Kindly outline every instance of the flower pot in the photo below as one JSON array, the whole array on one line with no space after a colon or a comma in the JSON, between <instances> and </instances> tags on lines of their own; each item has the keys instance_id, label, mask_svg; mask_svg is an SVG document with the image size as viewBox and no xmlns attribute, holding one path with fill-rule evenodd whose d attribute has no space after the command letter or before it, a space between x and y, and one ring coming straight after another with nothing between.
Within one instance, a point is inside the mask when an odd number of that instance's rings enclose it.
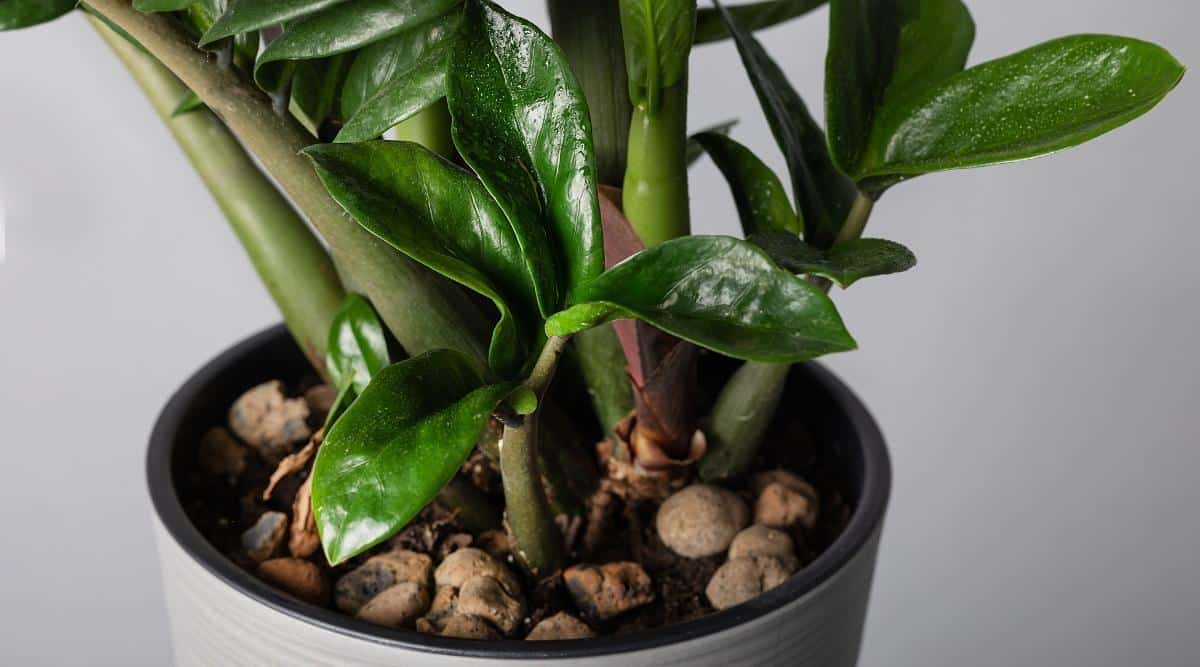
<instances>
[{"instance_id":1,"label":"flower pot","mask_svg":"<svg viewBox=\"0 0 1200 667\"><path fill-rule=\"evenodd\" d=\"M450 639L379 627L287 596L241 569L210 545L186 515L175 484L192 461L200 434L222 420L229 403L246 388L270 379L300 377L307 363L282 325L250 337L220 355L187 380L162 411L151 436L147 464L148 483L156 515L156 532L177 665L198 666L292 664L444 666L539 660L546 665L688 666L777 665L816 667L848 667L856 663L890 483L889 459L880 433L862 403L828 371L815 363L795 367L789 397L813 433L843 467L855 509L844 531L824 553L782 585L745 604L695 620L644 633L567 642L478 641Z\"/></svg>"}]
</instances>

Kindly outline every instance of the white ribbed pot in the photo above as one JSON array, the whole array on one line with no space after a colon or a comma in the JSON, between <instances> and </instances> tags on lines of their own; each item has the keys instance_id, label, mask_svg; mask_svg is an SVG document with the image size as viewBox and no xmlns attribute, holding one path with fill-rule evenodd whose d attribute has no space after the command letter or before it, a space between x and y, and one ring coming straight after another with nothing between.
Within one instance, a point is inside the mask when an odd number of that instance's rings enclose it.
<instances>
[{"instance_id":1,"label":"white ribbed pot","mask_svg":"<svg viewBox=\"0 0 1200 667\"><path fill-rule=\"evenodd\" d=\"M244 389L272 378L298 378L307 364L281 325L247 339L216 358L190 378L163 409L152 434L147 463L149 488L156 513L156 531L176 662L180 666L345 665L425 667L472 666L537 660L539 665L578 665L724 667L736 665L803 667L852 667L857 661L878 544L890 488L890 467L883 439L865 408L844 385L818 364L801 365L795 368L788 395L816 438L841 465L853 496L853 514L845 530L825 552L784 584L743 605L690 622L648 632L589 640L544 642L458 640L382 628L327 609L304 603L268 586L234 564L204 539L187 515L175 484L191 467L198 438L208 427L221 422L227 405Z\"/></svg>"}]
</instances>

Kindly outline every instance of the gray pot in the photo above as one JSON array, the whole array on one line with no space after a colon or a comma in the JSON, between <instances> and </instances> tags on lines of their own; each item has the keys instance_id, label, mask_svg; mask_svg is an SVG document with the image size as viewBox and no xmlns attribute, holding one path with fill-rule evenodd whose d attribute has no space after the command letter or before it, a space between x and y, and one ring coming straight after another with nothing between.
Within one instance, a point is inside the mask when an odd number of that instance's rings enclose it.
<instances>
[{"instance_id":1,"label":"gray pot","mask_svg":"<svg viewBox=\"0 0 1200 667\"><path fill-rule=\"evenodd\" d=\"M266 379L298 377L307 364L282 326L273 327L234 346L198 371L175 394L159 416L150 441L147 469L176 661L180 665L404 665L408 667L488 664L538 660L541 665L705 666L774 665L797 667L850 667L857 662L877 549L890 488L890 465L882 436L863 405L840 381L818 364L796 366L788 393L817 438L843 466L854 497L854 513L845 531L826 552L782 585L743 605L700 619L651 632L581 641L538 642L457 640L383 628L288 597L239 568L205 540L184 511L174 481L191 465L198 438L208 426L221 422L227 405L243 390Z\"/></svg>"}]
</instances>

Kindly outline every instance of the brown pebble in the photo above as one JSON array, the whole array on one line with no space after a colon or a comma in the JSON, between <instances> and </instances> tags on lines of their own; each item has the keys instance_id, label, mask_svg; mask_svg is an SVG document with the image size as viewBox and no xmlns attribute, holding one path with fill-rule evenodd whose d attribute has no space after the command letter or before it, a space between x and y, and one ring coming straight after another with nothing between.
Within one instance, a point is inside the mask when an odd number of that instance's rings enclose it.
<instances>
[{"instance_id":1,"label":"brown pebble","mask_svg":"<svg viewBox=\"0 0 1200 667\"><path fill-rule=\"evenodd\" d=\"M412 583L425 589L428 594L432 559L427 555L405 550L395 550L371 557L363 564L339 578L335 586L335 602L338 608L347 613L354 614L376 596L399 583Z\"/></svg>"},{"instance_id":2,"label":"brown pebble","mask_svg":"<svg viewBox=\"0 0 1200 667\"><path fill-rule=\"evenodd\" d=\"M799 565L793 540L787 533L759 524L755 524L741 531L734 539L730 546L728 553L728 559L734 559L745 556L770 556L778 559L790 573L795 572Z\"/></svg>"},{"instance_id":3,"label":"brown pebble","mask_svg":"<svg viewBox=\"0 0 1200 667\"><path fill-rule=\"evenodd\" d=\"M312 420L319 424L324 422L337 397L337 390L329 384L320 384L309 388L304 394L304 399L308 406Z\"/></svg>"},{"instance_id":4,"label":"brown pebble","mask_svg":"<svg viewBox=\"0 0 1200 667\"><path fill-rule=\"evenodd\" d=\"M783 583L790 574L785 567L778 559L768 556L746 556L730 559L717 570L706 587L705 594L714 608L721 610L743 603Z\"/></svg>"},{"instance_id":5,"label":"brown pebble","mask_svg":"<svg viewBox=\"0 0 1200 667\"><path fill-rule=\"evenodd\" d=\"M275 558L261 563L257 570L258 576L268 583L312 604L323 605L328 602L329 592L328 584L318 566L311 562L295 558Z\"/></svg>"},{"instance_id":6,"label":"brown pebble","mask_svg":"<svg viewBox=\"0 0 1200 667\"><path fill-rule=\"evenodd\" d=\"M251 559L261 562L269 559L279 550L289 525L289 520L286 514L276 511L268 511L261 515L254 525L242 533L240 540L243 549Z\"/></svg>"},{"instance_id":7,"label":"brown pebble","mask_svg":"<svg viewBox=\"0 0 1200 667\"><path fill-rule=\"evenodd\" d=\"M497 580L512 597L521 596L521 587L515 575L498 560L480 549L469 547L450 553L435 570L434 577L437 587L450 586L461 588L466 581L478 575L488 575Z\"/></svg>"},{"instance_id":8,"label":"brown pebble","mask_svg":"<svg viewBox=\"0 0 1200 667\"><path fill-rule=\"evenodd\" d=\"M413 582L401 582L372 597L355 615L359 618L377 624L392 627L405 627L415 622L427 609L430 603L430 596L427 587Z\"/></svg>"},{"instance_id":9,"label":"brown pebble","mask_svg":"<svg viewBox=\"0 0 1200 667\"><path fill-rule=\"evenodd\" d=\"M788 528L799 525L810 530L816 525L817 509L815 498L779 482L772 482L763 488L755 503L754 522L773 528Z\"/></svg>"},{"instance_id":10,"label":"brown pebble","mask_svg":"<svg viewBox=\"0 0 1200 667\"><path fill-rule=\"evenodd\" d=\"M506 635L512 636L520 626L525 614L525 606L523 600L510 595L500 582L491 576L481 575L469 579L459 590L455 613L477 616L488 621Z\"/></svg>"},{"instance_id":11,"label":"brown pebble","mask_svg":"<svg viewBox=\"0 0 1200 667\"><path fill-rule=\"evenodd\" d=\"M502 530L488 530L479 534L475 541L476 546L498 560L503 561L507 559L512 550L510 537L506 531Z\"/></svg>"},{"instance_id":12,"label":"brown pebble","mask_svg":"<svg viewBox=\"0 0 1200 667\"><path fill-rule=\"evenodd\" d=\"M440 630L441 636L468 639L493 640L500 639L499 633L483 619L475 616L465 615L456 615L447 620L446 624Z\"/></svg>"},{"instance_id":13,"label":"brown pebble","mask_svg":"<svg viewBox=\"0 0 1200 667\"><path fill-rule=\"evenodd\" d=\"M583 639L595 637L595 633L590 626L566 612L560 612L543 620L534 627L526 637L529 641Z\"/></svg>"},{"instance_id":14,"label":"brown pebble","mask_svg":"<svg viewBox=\"0 0 1200 667\"><path fill-rule=\"evenodd\" d=\"M292 452L297 445L307 442L313 433L307 423L310 413L307 403L302 399L289 399L284 396L282 384L278 381L270 381L252 388L236 400L230 409L228 417L230 428L240 439L257 452L264 461L273 465Z\"/></svg>"},{"instance_id":15,"label":"brown pebble","mask_svg":"<svg viewBox=\"0 0 1200 667\"><path fill-rule=\"evenodd\" d=\"M202 436L197 451L197 462L201 470L209 475L225 477L235 481L244 472L246 465L246 449L225 428L217 427L209 430Z\"/></svg>"},{"instance_id":16,"label":"brown pebble","mask_svg":"<svg viewBox=\"0 0 1200 667\"><path fill-rule=\"evenodd\" d=\"M577 607L590 618L604 620L649 603L655 598L650 577L641 566L633 562L617 562L598 565L585 564L569 567L563 574L564 582Z\"/></svg>"},{"instance_id":17,"label":"brown pebble","mask_svg":"<svg viewBox=\"0 0 1200 667\"><path fill-rule=\"evenodd\" d=\"M677 554L689 558L698 558L718 554L727 549L735 535L749 523L749 511L744 501L737 495L725 489L711 485L693 484L670 496L659 508L655 521L658 533L664 544Z\"/></svg>"}]
</instances>

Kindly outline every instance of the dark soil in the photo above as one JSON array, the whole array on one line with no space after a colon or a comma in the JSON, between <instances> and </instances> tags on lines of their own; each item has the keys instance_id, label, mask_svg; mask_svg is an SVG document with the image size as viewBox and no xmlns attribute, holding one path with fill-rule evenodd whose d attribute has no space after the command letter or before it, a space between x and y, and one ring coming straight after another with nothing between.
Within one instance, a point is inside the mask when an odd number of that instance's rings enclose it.
<instances>
[{"instance_id":1,"label":"dark soil","mask_svg":"<svg viewBox=\"0 0 1200 667\"><path fill-rule=\"evenodd\" d=\"M655 504L646 502L631 507L612 497L606 513L593 508L592 521L604 516L604 520L588 527L586 518L575 521L569 563L631 561L639 563L652 578L657 600L653 603L603 622L585 618L600 635L620 635L687 621L714 612L703 592L710 578L724 560L724 554L695 560L678 556L661 542L654 527ZM194 465L180 482L180 491L189 517L210 542L237 564L253 573L258 564L246 555L239 538L264 512L275 510L291 515L294 497L309 471L288 476L280 483L269 501L262 501L262 493L274 468L248 452L244 471L235 479L207 474ZM817 526L813 530L793 529L791 533L802 566L817 557L842 532L853 510L845 500L849 495L832 454L813 438L794 411L780 410L760 457L758 470L783 468L798 474L817 488L821 507ZM431 555L437 563L445 554L468 545L495 553L494 535L481 540L460 525L453 514L433 503L402 531L375 552L397 547ZM537 585L527 581L528 620L524 631L561 610L580 616L559 576ZM495 470L486 457L477 452L463 467L463 476L479 486L500 507L503 500ZM335 568L330 567L319 550L307 559L316 564L331 582L363 563L370 553ZM300 396L316 382L311 380L290 385L293 396ZM569 415L580 408L575 400L559 398ZM726 370L718 360L708 375L722 375ZM752 502L747 486L736 486L731 488ZM313 414L312 425L315 431L323 415ZM286 539L279 555L288 555ZM510 568L518 570L509 556ZM597 431L590 425L582 431Z\"/></svg>"}]
</instances>

